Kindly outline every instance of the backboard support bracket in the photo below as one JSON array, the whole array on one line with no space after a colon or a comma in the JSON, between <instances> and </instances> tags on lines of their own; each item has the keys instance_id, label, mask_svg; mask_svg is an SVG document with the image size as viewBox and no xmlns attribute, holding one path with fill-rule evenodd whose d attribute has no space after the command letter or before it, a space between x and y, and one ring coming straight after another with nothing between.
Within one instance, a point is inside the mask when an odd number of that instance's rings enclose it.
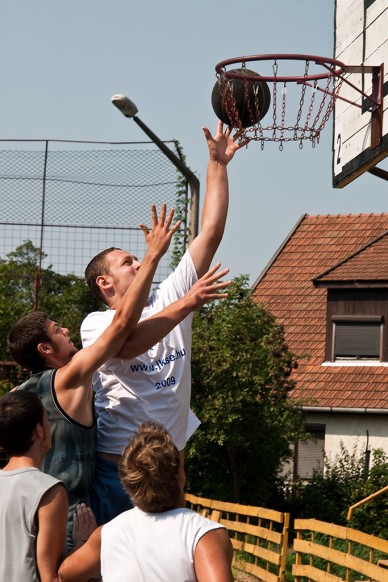
<instances>
[{"instance_id":1,"label":"backboard support bracket","mask_svg":"<svg viewBox=\"0 0 388 582\"><path fill-rule=\"evenodd\" d=\"M371 111L371 148L372 150L381 145L383 133L383 96L384 74L384 63L379 66L351 65L346 67L346 72L353 74L372 74L372 90L370 95L366 94L355 85L349 82L349 80L341 75L337 75L346 83L352 87L365 98L369 106L365 106L365 103L361 104L356 103L349 100L345 99L339 94L337 98L351 103L357 107L362 108L364 112Z\"/></svg>"}]
</instances>

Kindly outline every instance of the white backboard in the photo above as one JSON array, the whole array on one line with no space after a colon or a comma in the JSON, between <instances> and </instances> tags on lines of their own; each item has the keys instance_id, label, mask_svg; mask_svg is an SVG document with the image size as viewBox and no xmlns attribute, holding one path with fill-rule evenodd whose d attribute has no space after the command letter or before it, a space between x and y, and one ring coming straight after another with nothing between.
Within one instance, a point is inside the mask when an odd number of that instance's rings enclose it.
<instances>
[{"instance_id":1,"label":"white backboard","mask_svg":"<svg viewBox=\"0 0 388 582\"><path fill-rule=\"evenodd\" d=\"M334 110L333 151L333 187L342 187L375 166L388 155L388 31L388 0L335 0L335 38L334 57L346 65L367 65L379 68L383 63L384 69L379 82L377 79L373 87L381 89L383 102L381 109L373 114L368 109L372 105L367 96L372 96L372 79L374 75L370 72L349 72L344 77L358 89L355 89L343 81L339 96L356 104L355 105L338 98ZM374 72L375 77L380 74L380 68L378 73Z\"/></svg>"}]
</instances>

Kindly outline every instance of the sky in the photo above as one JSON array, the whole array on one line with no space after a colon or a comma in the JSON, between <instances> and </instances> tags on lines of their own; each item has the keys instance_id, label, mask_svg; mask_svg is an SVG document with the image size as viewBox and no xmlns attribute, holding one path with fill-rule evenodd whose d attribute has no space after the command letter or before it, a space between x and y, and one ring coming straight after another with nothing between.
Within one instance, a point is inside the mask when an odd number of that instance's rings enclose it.
<instances>
[{"instance_id":1,"label":"sky","mask_svg":"<svg viewBox=\"0 0 388 582\"><path fill-rule=\"evenodd\" d=\"M50 139L124 141L145 141L147 137L134 122L125 119L111 103L110 98L117 93L127 94L137 105L139 118L163 140L177 139L182 145L187 164L199 177L203 204L208 153L201 127L216 128L217 120L211 106L210 96L215 80L215 65L222 60L242 55L277 53L301 53L332 57L334 38L334 0L197 0L193 2L173 0L147 0L137 3L126 0L14 0L0 3L0 137L8 139ZM255 141L239 151L229 165L230 203L226 232L215 259L230 268L231 277L246 273L253 283L302 215L388 212L388 182L367 173L341 190L332 188L332 119L330 119L315 149L308 143L300 150L297 143L286 143L282 152L275 143L267 143L263 151ZM388 169L386 161L379 166Z\"/></svg>"}]
</instances>

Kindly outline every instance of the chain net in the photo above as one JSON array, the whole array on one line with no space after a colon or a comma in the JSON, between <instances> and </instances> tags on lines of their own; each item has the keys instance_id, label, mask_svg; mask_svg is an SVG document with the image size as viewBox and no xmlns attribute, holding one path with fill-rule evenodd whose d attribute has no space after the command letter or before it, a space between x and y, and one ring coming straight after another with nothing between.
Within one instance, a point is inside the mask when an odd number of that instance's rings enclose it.
<instances>
[{"instance_id":1,"label":"chain net","mask_svg":"<svg viewBox=\"0 0 388 582\"><path fill-rule=\"evenodd\" d=\"M263 150L266 141L277 142L281 151L285 142L296 141L302 149L305 141L309 141L313 148L319 142L320 134L324 128L333 110L343 82L341 78L337 77L335 67L325 64L323 59L317 63L307 60L275 59L260 60L260 75L256 72L247 69L245 60L238 62L238 69L228 70L220 64L216 66L219 89L230 124L239 131L239 141L259 141ZM239 72L239 78L229 78L226 74ZM271 109L266 94L271 94ZM256 77L256 81L248 78L253 73ZM267 80L259 80L262 76ZM237 58L232 62L236 64Z\"/></svg>"}]
</instances>

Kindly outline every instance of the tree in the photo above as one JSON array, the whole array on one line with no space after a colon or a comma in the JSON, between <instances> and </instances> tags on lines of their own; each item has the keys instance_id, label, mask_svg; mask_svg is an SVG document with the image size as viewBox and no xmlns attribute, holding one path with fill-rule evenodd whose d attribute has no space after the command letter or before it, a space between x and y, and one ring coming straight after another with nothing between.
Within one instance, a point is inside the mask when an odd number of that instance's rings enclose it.
<instances>
[{"instance_id":1,"label":"tree","mask_svg":"<svg viewBox=\"0 0 388 582\"><path fill-rule=\"evenodd\" d=\"M228 290L228 298L208 306L195 316L193 325L192 394L192 407L201 420L202 424L189 442L185 452L188 488L197 494L219 499L258 505L265 504L281 461L290 456L290 443L303 435L303 425L300 413L291 404L288 395L294 384L290 376L297 363L285 342L283 329L263 306L253 302L249 294L247 276L239 276Z\"/></svg>"},{"instance_id":2,"label":"tree","mask_svg":"<svg viewBox=\"0 0 388 582\"><path fill-rule=\"evenodd\" d=\"M6 345L6 337L11 326L20 318L33 310L37 277L39 266L39 249L34 246L31 241L27 241L6 255L7 259L0 259L0 360L8 361L12 359ZM62 275L54 272L51 265L41 271L39 289L38 309L46 312L56 321L67 327L74 342L80 347L79 328L82 321L86 314L99 309L101 304L91 294L83 279L73 274ZM9 382L13 385L10 378L8 383L5 378L6 388Z\"/></svg>"}]
</instances>

